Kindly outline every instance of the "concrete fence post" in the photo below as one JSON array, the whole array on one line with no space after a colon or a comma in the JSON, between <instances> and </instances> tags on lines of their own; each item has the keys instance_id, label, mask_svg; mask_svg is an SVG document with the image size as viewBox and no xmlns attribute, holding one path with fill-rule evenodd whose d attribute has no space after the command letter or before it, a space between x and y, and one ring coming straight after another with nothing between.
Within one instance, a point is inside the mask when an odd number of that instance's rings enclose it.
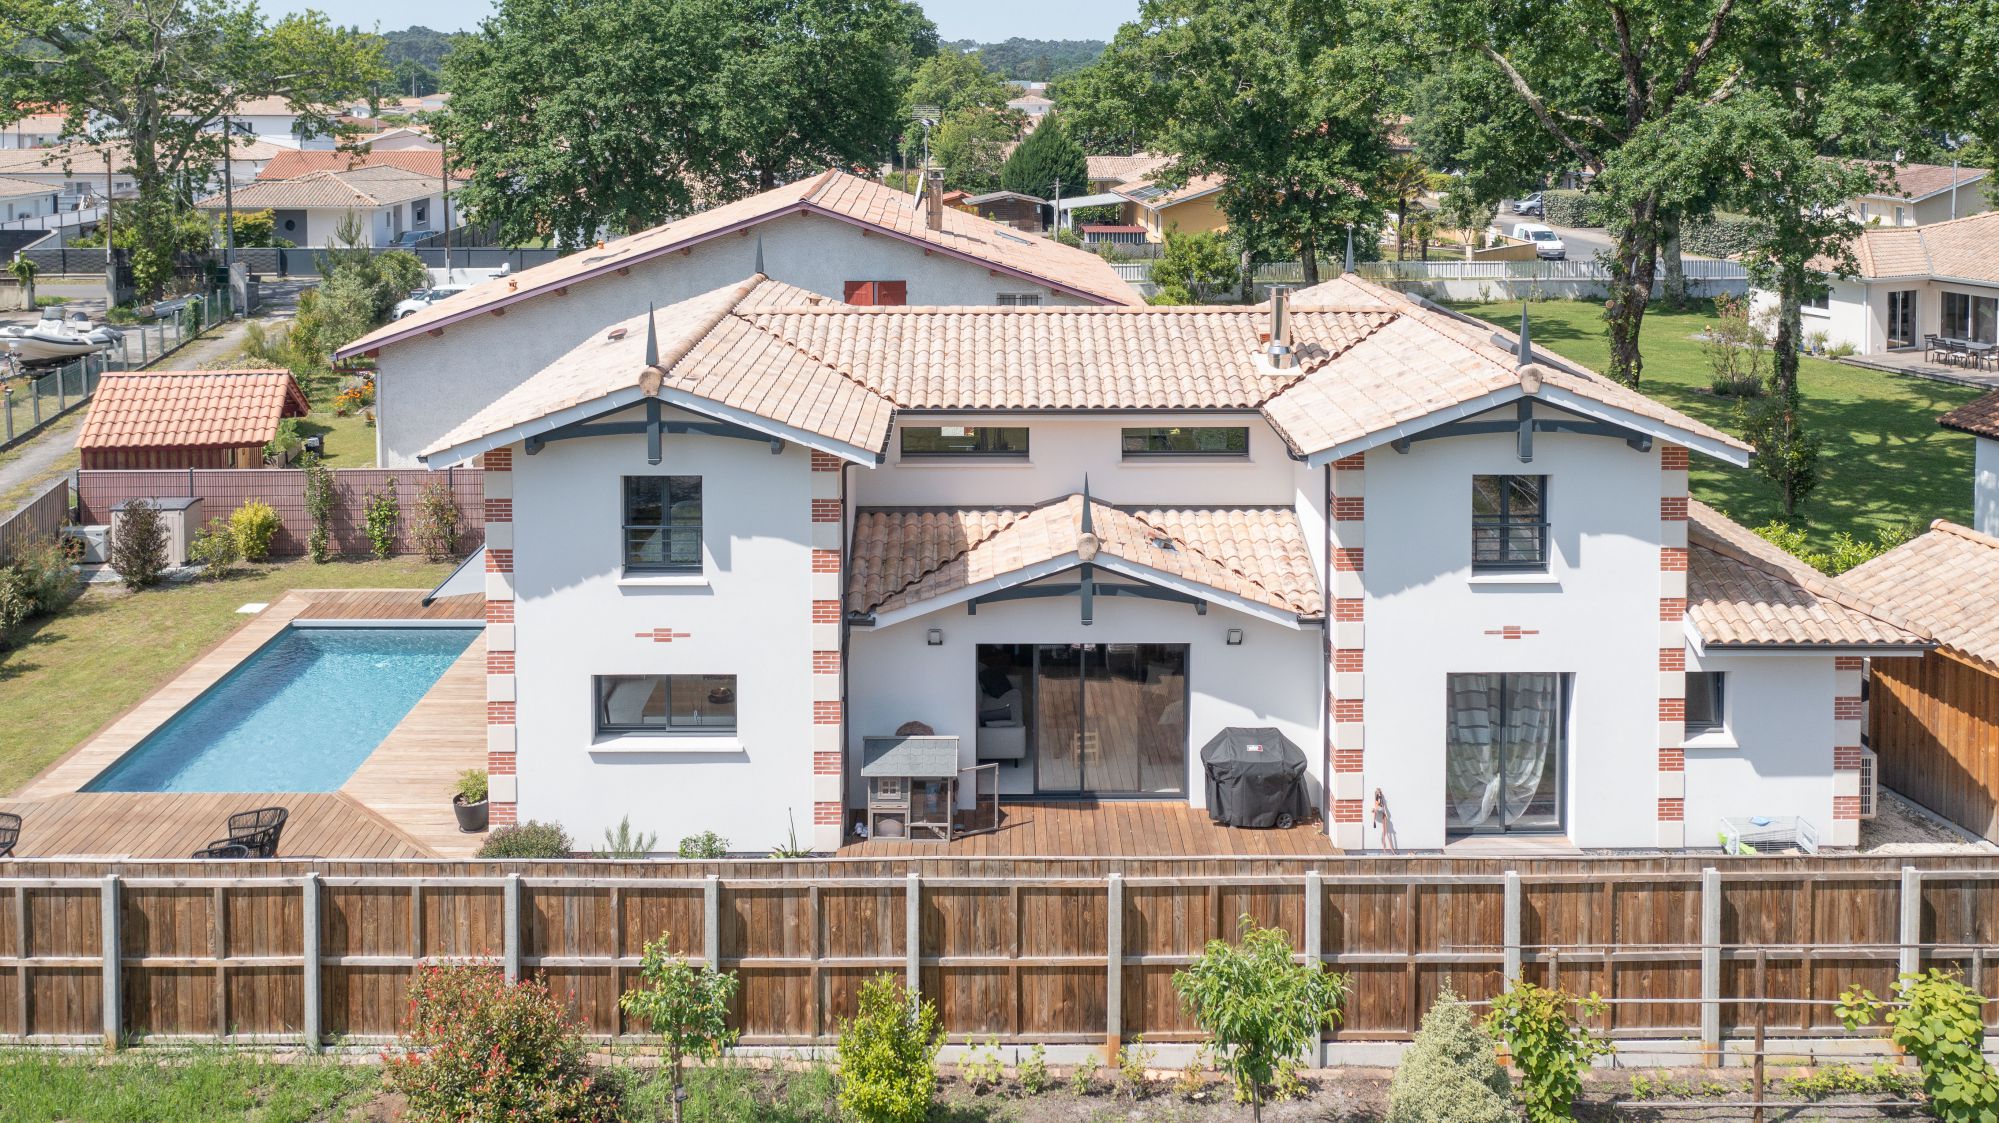
<instances>
[{"instance_id":1,"label":"concrete fence post","mask_svg":"<svg viewBox=\"0 0 1999 1123\"><path fill-rule=\"evenodd\" d=\"M914 871L907 873L906 884L905 937L905 985L912 1004L918 1002L921 991L921 875Z\"/></svg>"},{"instance_id":2,"label":"concrete fence post","mask_svg":"<svg viewBox=\"0 0 1999 1123\"><path fill-rule=\"evenodd\" d=\"M703 956L704 966L720 972L720 876L710 873L704 882L704 929Z\"/></svg>"},{"instance_id":3,"label":"concrete fence post","mask_svg":"<svg viewBox=\"0 0 1999 1123\"><path fill-rule=\"evenodd\" d=\"M321 1046L323 969L321 947L321 885L318 873L306 873L301 886L302 977L302 1041L307 1052L318 1052Z\"/></svg>"},{"instance_id":4,"label":"concrete fence post","mask_svg":"<svg viewBox=\"0 0 1999 1123\"><path fill-rule=\"evenodd\" d=\"M505 978L508 984L517 983L521 977L521 927L520 904L521 881L519 873L508 873L505 879L503 892L504 936L503 955Z\"/></svg>"},{"instance_id":5,"label":"concrete fence post","mask_svg":"<svg viewBox=\"0 0 1999 1123\"><path fill-rule=\"evenodd\" d=\"M1922 871L1914 867L1904 866L1900 875L1898 942L1899 946L1898 975L1913 975L1920 972L1922 959L1921 936Z\"/></svg>"},{"instance_id":6,"label":"concrete fence post","mask_svg":"<svg viewBox=\"0 0 1999 1123\"><path fill-rule=\"evenodd\" d=\"M120 882L116 873L102 877L100 888L102 961L102 1003L103 1043L106 1051L116 1051L122 1045L122 951Z\"/></svg>"},{"instance_id":7,"label":"concrete fence post","mask_svg":"<svg viewBox=\"0 0 1999 1123\"><path fill-rule=\"evenodd\" d=\"M1305 962L1317 969L1324 969L1323 926L1324 891L1322 874L1315 869L1305 872L1304 885L1302 949ZM1325 1059L1325 1036L1321 1032L1308 1060L1309 1067L1323 1067Z\"/></svg>"},{"instance_id":8,"label":"concrete fence post","mask_svg":"<svg viewBox=\"0 0 1999 1123\"><path fill-rule=\"evenodd\" d=\"M1107 938L1106 961L1106 1051L1108 1062L1115 1064L1122 1040L1122 970L1124 954L1123 922L1124 910L1124 885L1121 873L1112 872L1106 879L1106 928Z\"/></svg>"},{"instance_id":9,"label":"concrete fence post","mask_svg":"<svg viewBox=\"0 0 1999 1123\"><path fill-rule=\"evenodd\" d=\"M1510 989L1522 979L1523 970L1522 923L1522 886L1517 870L1506 870L1503 876L1503 975L1506 988Z\"/></svg>"},{"instance_id":10,"label":"concrete fence post","mask_svg":"<svg viewBox=\"0 0 1999 1123\"><path fill-rule=\"evenodd\" d=\"M1721 1008L1720 1001L1722 966L1721 940L1722 926L1721 876L1716 868L1703 868L1701 875L1700 912L1701 931L1700 981L1701 987L1700 1042L1704 1063L1713 1067L1721 1062Z\"/></svg>"}]
</instances>

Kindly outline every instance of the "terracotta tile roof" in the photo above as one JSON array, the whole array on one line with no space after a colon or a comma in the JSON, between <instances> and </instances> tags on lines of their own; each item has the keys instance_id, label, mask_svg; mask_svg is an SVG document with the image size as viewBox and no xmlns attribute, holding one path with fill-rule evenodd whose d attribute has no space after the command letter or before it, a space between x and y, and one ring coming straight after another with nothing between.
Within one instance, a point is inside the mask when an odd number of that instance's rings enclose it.
<instances>
[{"instance_id":1,"label":"terracotta tile roof","mask_svg":"<svg viewBox=\"0 0 1999 1123\"><path fill-rule=\"evenodd\" d=\"M1295 308L1313 307L1372 308L1404 307L1413 303L1400 293L1361 279L1357 274L1344 274L1313 286L1292 290L1289 298Z\"/></svg>"},{"instance_id":2,"label":"terracotta tile roof","mask_svg":"<svg viewBox=\"0 0 1999 1123\"><path fill-rule=\"evenodd\" d=\"M1999 441L1999 391L1994 391L1946 413L1937 420L1943 427Z\"/></svg>"},{"instance_id":3,"label":"terracotta tile roof","mask_svg":"<svg viewBox=\"0 0 1999 1123\"><path fill-rule=\"evenodd\" d=\"M336 150L287 150L277 155L258 172L258 180L288 180L316 171L345 171L364 167L389 166L436 180L442 175L443 153L438 150L409 149L351 152ZM470 169L453 170L453 178L459 180L470 179Z\"/></svg>"},{"instance_id":4,"label":"terracotta tile roof","mask_svg":"<svg viewBox=\"0 0 1999 1123\"><path fill-rule=\"evenodd\" d=\"M321 170L282 180L259 179L234 189L233 204L236 210L275 208L284 209L372 209L442 193L438 178L390 166L368 166L344 171ZM222 209L230 200L218 193L200 201L197 206L203 209Z\"/></svg>"},{"instance_id":5,"label":"terracotta tile roof","mask_svg":"<svg viewBox=\"0 0 1999 1123\"><path fill-rule=\"evenodd\" d=\"M1268 310L1233 306L1022 308L852 307L758 276L656 313L666 398L688 397L760 417L838 446L827 451L877 459L886 447L895 410L1260 410L1299 455L1316 455L1487 396L1518 393L1513 356L1446 314L1377 289L1374 308L1299 308L1292 315L1298 366L1274 371L1259 358ZM560 410L637 391L644 362L647 316L641 314L596 335L474 415L425 451L426 457L531 427ZM1688 437L1747 452L1746 445L1584 369L1544 366L1544 385L1625 411Z\"/></svg>"},{"instance_id":6,"label":"terracotta tile roof","mask_svg":"<svg viewBox=\"0 0 1999 1123\"><path fill-rule=\"evenodd\" d=\"M911 195L876 182L834 170L626 237L512 275L506 286L480 286L381 328L342 347L336 354L344 357L382 347L499 304L528 299L790 213L818 214L892 233L928 247L988 264L993 269L1108 304L1142 306L1138 293L1100 256L1038 236L1024 235L976 214L945 208L942 230L931 231Z\"/></svg>"},{"instance_id":7,"label":"terracotta tile roof","mask_svg":"<svg viewBox=\"0 0 1999 1123\"><path fill-rule=\"evenodd\" d=\"M58 189L49 184L6 176L0 176L0 198L10 198L31 195L44 195L53 194Z\"/></svg>"},{"instance_id":8,"label":"terracotta tile roof","mask_svg":"<svg viewBox=\"0 0 1999 1123\"><path fill-rule=\"evenodd\" d=\"M1918 200L1950 189L1954 182L1960 188L1980 181L1990 173L1984 168L1912 163L1895 166L1893 183L1879 192L1872 193L1870 197Z\"/></svg>"},{"instance_id":9,"label":"terracotta tile roof","mask_svg":"<svg viewBox=\"0 0 1999 1123\"><path fill-rule=\"evenodd\" d=\"M281 417L304 417L310 407L291 374L282 370L226 370L218 371L164 371L104 374L76 443L79 449L173 447L239 447L264 444L274 435Z\"/></svg>"},{"instance_id":10,"label":"terracotta tile roof","mask_svg":"<svg viewBox=\"0 0 1999 1123\"><path fill-rule=\"evenodd\" d=\"M1175 158L1169 155L1142 152L1129 155L1086 155L1087 176L1093 182L1127 183L1138 180L1172 163Z\"/></svg>"},{"instance_id":11,"label":"terracotta tile roof","mask_svg":"<svg viewBox=\"0 0 1999 1123\"><path fill-rule=\"evenodd\" d=\"M1907 647L1926 643L1926 633L1883 605L1881 596L1819 572L1706 505L1690 499L1688 595L1687 618L1710 648L1764 647Z\"/></svg>"},{"instance_id":12,"label":"terracotta tile roof","mask_svg":"<svg viewBox=\"0 0 1999 1123\"><path fill-rule=\"evenodd\" d=\"M863 508L856 515L847 604L850 612L866 614L894 611L1051 562L1092 561L1128 576L1166 575L1308 620L1322 615L1323 603L1301 526L1291 508L1232 508L1143 509L1112 506L1094 498L1088 500L1097 552L1082 557L1084 496L1075 494L1031 508L914 510Z\"/></svg>"},{"instance_id":13,"label":"terracotta tile roof","mask_svg":"<svg viewBox=\"0 0 1999 1123\"><path fill-rule=\"evenodd\" d=\"M1999 210L1915 227L1874 226L1858 228L1851 244L1860 278L1939 277L1999 284ZM1814 263L1819 268L1830 269L1832 263L1822 258Z\"/></svg>"},{"instance_id":14,"label":"terracotta tile roof","mask_svg":"<svg viewBox=\"0 0 1999 1123\"><path fill-rule=\"evenodd\" d=\"M1946 520L1936 520L1928 532L1842 575L1843 583L1882 600L1931 633L1942 646L1999 670L1999 540Z\"/></svg>"},{"instance_id":15,"label":"terracotta tile roof","mask_svg":"<svg viewBox=\"0 0 1999 1123\"><path fill-rule=\"evenodd\" d=\"M1218 191L1226 184L1224 177L1214 174L1195 176L1177 187L1164 187L1154 179L1142 178L1115 186L1110 190L1150 209L1159 209L1171 206ZM1148 190L1156 190L1160 193L1147 195Z\"/></svg>"}]
</instances>

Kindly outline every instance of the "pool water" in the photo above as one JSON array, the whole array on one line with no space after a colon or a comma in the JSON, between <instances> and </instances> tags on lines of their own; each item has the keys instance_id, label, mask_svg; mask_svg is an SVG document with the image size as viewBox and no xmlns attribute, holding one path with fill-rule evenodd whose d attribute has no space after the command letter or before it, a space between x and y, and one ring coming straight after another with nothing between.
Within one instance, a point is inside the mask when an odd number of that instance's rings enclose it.
<instances>
[{"instance_id":1,"label":"pool water","mask_svg":"<svg viewBox=\"0 0 1999 1123\"><path fill-rule=\"evenodd\" d=\"M315 792L337 790L467 648L479 629L456 627L288 627L83 788L95 792Z\"/></svg>"}]
</instances>

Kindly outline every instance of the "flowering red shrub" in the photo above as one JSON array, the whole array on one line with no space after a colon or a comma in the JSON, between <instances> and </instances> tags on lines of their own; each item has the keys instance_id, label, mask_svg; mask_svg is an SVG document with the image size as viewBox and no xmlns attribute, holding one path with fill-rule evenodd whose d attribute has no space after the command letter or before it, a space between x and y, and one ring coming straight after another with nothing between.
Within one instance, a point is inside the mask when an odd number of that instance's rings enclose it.
<instances>
[{"instance_id":1,"label":"flowering red shrub","mask_svg":"<svg viewBox=\"0 0 1999 1123\"><path fill-rule=\"evenodd\" d=\"M409 989L410 1006L401 1048L384 1053L386 1084L408 1098L408 1119L435 1123L522 1123L546 1121L610 1121L618 1118L616 1092L587 1070L583 1045L575 1026L539 979L508 985L498 969L466 965L421 966Z\"/></svg>"}]
</instances>

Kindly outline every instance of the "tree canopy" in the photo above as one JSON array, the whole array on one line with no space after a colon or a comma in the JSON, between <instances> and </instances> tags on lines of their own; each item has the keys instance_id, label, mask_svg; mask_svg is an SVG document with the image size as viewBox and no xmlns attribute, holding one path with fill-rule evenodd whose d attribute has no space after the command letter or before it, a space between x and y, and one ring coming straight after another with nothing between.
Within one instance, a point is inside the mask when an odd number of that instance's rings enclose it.
<instances>
[{"instance_id":1,"label":"tree canopy","mask_svg":"<svg viewBox=\"0 0 1999 1123\"><path fill-rule=\"evenodd\" d=\"M1066 196L1086 195L1088 188L1087 161L1081 148L1069 137L1059 114L1050 114L1017 146L1001 168L1000 181L1004 189L1046 200L1054 198L1058 192Z\"/></svg>"},{"instance_id":2,"label":"tree canopy","mask_svg":"<svg viewBox=\"0 0 1999 1123\"><path fill-rule=\"evenodd\" d=\"M925 135L916 110L937 111L930 121L930 152L948 187L980 194L997 188L1008 145L1017 140L1025 119L1006 104L1016 90L985 63L979 53L944 50L924 60L915 70L904 99L904 156L921 159Z\"/></svg>"}]
</instances>

